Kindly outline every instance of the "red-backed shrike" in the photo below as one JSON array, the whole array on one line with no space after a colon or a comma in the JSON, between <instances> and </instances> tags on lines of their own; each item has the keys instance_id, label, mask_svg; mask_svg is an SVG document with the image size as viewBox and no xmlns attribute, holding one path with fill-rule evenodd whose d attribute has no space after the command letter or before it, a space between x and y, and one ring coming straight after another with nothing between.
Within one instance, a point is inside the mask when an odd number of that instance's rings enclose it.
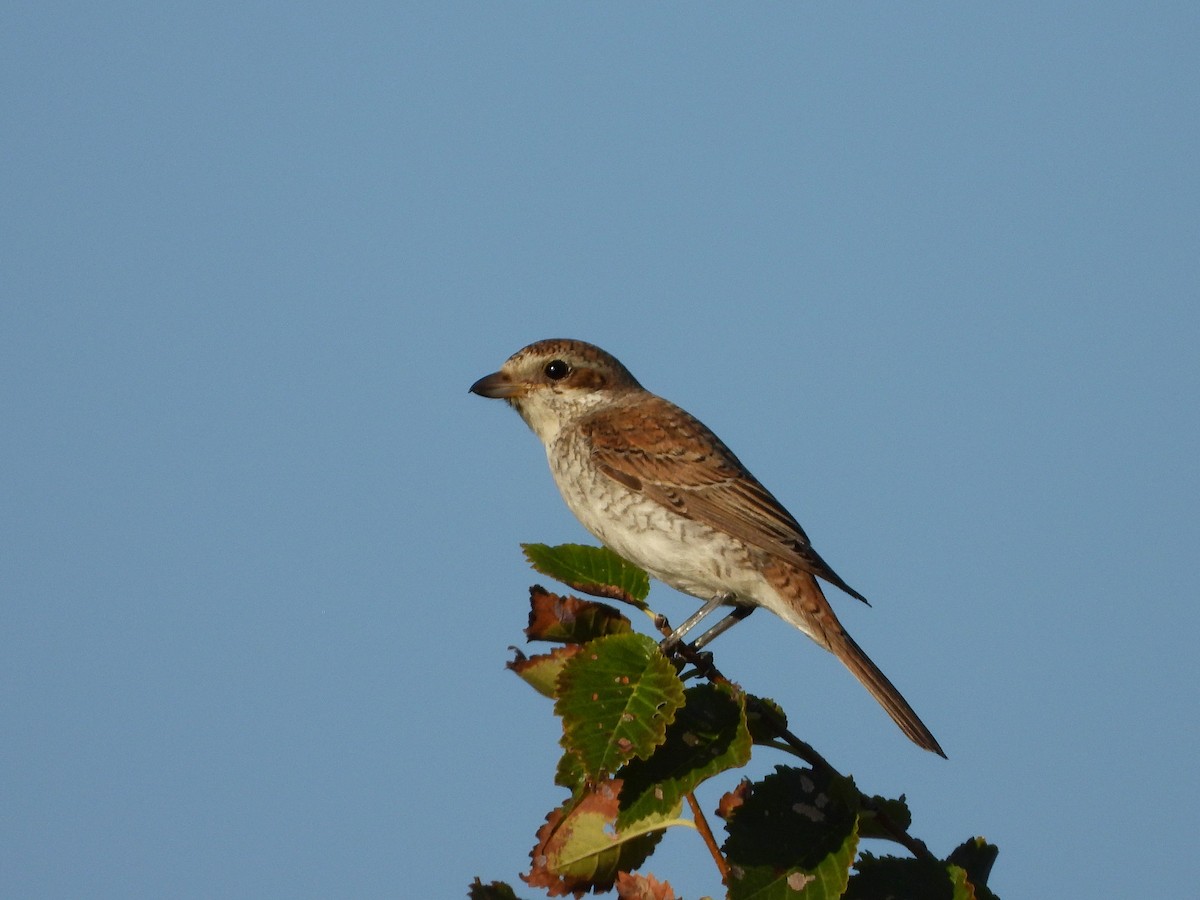
<instances>
[{"instance_id":1,"label":"red-backed shrike","mask_svg":"<svg viewBox=\"0 0 1200 900\"><path fill-rule=\"evenodd\" d=\"M760 606L770 610L837 656L879 702L905 734L919 746L944 756L940 745L900 693L846 632L822 592L817 577L866 602L817 555L800 525L713 432L684 410L645 390L617 359L595 346L576 340L541 340L509 357L500 370L477 381L469 390L484 397L506 399L544 444L553 476L566 503L582 524L608 547L668 585L705 601L705 606L675 633L679 636L718 605L733 605L734 611L698 643L702 643Z\"/></svg>"}]
</instances>

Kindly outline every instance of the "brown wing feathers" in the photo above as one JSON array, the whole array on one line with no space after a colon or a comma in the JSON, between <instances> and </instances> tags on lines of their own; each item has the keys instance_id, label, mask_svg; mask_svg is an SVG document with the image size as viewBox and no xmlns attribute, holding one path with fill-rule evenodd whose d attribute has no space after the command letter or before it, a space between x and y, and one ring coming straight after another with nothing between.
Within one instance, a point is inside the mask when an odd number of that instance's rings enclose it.
<instances>
[{"instance_id":1,"label":"brown wing feathers","mask_svg":"<svg viewBox=\"0 0 1200 900\"><path fill-rule=\"evenodd\" d=\"M802 528L784 507L757 481L726 446L698 420L663 399L653 396L638 401L645 415L629 416L637 407L621 407L619 419L609 410L599 411L580 424L592 443L594 460L601 471L629 489L638 491L673 511L727 532L744 542L823 579L865 603L867 599L848 585L812 548Z\"/></svg>"}]
</instances>

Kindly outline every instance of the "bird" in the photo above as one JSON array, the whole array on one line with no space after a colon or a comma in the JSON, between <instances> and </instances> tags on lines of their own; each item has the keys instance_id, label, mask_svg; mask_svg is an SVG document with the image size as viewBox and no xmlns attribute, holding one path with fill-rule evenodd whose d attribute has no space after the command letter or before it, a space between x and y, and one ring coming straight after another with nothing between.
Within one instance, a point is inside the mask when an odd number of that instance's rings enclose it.
<instances>
[{"instance_id":1,"label":"bird","mask_svg":"<svg viewBox=\"0 0 1200 900\"><path fill-rule=\"evenodd\" d=\"M759 608L766 608L835 655L866 688L901 729L917 746L946 757L937 740L897 689L848 634L829 603L818 579L867 604L866 598L846 583L816 552L801 525L709 428L675 404L646 390L617 358L593 344L573 339L547 339L530 344L508 358L499 370L472 383L470 393L509 403L544 445L552 475L566 504L582 525L607 547L671 587L705 602L671 637L680 638L705 615L724 605L733 611L695 643L698 647Z\"/></svg>"}]
</instances>

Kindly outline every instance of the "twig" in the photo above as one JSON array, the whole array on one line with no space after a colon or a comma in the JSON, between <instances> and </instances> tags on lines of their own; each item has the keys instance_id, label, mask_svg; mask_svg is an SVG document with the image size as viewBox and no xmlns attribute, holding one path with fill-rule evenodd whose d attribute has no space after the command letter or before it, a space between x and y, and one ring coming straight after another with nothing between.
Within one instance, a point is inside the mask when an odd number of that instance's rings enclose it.
<instances>
[{"instance_id":1,"label":"twig","mask_svg":"<svg viewBox=\"0 0 1200 900\"><path fill-rule=\"evenodd\" d=\"M936 859L925 843L919 839L908 834L906 830L892 820L886 813L871 802L871 798L863 796L862 799L864 808L869 809L874 816L879 827L887 833L891 839L905 847L917 858L927 860L936 861Z\"/></svg>"},{"instance_id":2,"label":"twig","mask_svg":"<svg viewBox=\"0 0 1200 900\"><path fill-rule=\"evenodd\" d=\"M729 867L696 798L693 792L689 792L685 796L691 809L696 827L703 839L718 868L723 884L728 884Z\"/></svg>"},{"instance_id":3,"label":"twig","mask_svg":"<svg viewBox=\"0 0 1200 900\"><path fill-rule=\"evenodd\" d=\"M828 761L809 744L790 731L779 712L767 703L756 702L755 712L772 726L778 738L784 742L789 750L817 770L834 777L845 778ZM912 836L883 811L870 802L870 798L860 792L863 808L871 812L880 828L895 842L905 847L916 859L937 860L923 841ZM728 682L727 678L716 668L711 652L698 652L691 644L681 643L670 649L670 654L696 667L696 674L713 682ZM709 831L706 841L723 872L727 872L727 867L716 846ZM665 616L658 615L654 624L666 635L672 634ZM694 798L688 794L694 813L699 813ZM758 701L751 695L747 695L747 700Z\"/></svg>"}]
</instances>

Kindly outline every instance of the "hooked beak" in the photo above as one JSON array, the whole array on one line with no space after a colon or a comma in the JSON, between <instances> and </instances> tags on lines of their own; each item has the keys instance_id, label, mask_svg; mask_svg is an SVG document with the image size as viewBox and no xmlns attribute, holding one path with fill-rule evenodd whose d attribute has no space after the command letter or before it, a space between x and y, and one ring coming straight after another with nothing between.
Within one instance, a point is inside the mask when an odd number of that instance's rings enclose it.
<instances>
[{"instance_id":1,"label":"hooked beak","mask_svg":"<svg viewBox=\"0 0 1200 900\"><path fill-rule=\"evenodd\" d=\"M506 374L502 372L495 372L478 380L469 388L470 392L486 398L499 399L508 399L518 394L521 389L521 385L515 382Z\"/></svg>"}]
</instances>

